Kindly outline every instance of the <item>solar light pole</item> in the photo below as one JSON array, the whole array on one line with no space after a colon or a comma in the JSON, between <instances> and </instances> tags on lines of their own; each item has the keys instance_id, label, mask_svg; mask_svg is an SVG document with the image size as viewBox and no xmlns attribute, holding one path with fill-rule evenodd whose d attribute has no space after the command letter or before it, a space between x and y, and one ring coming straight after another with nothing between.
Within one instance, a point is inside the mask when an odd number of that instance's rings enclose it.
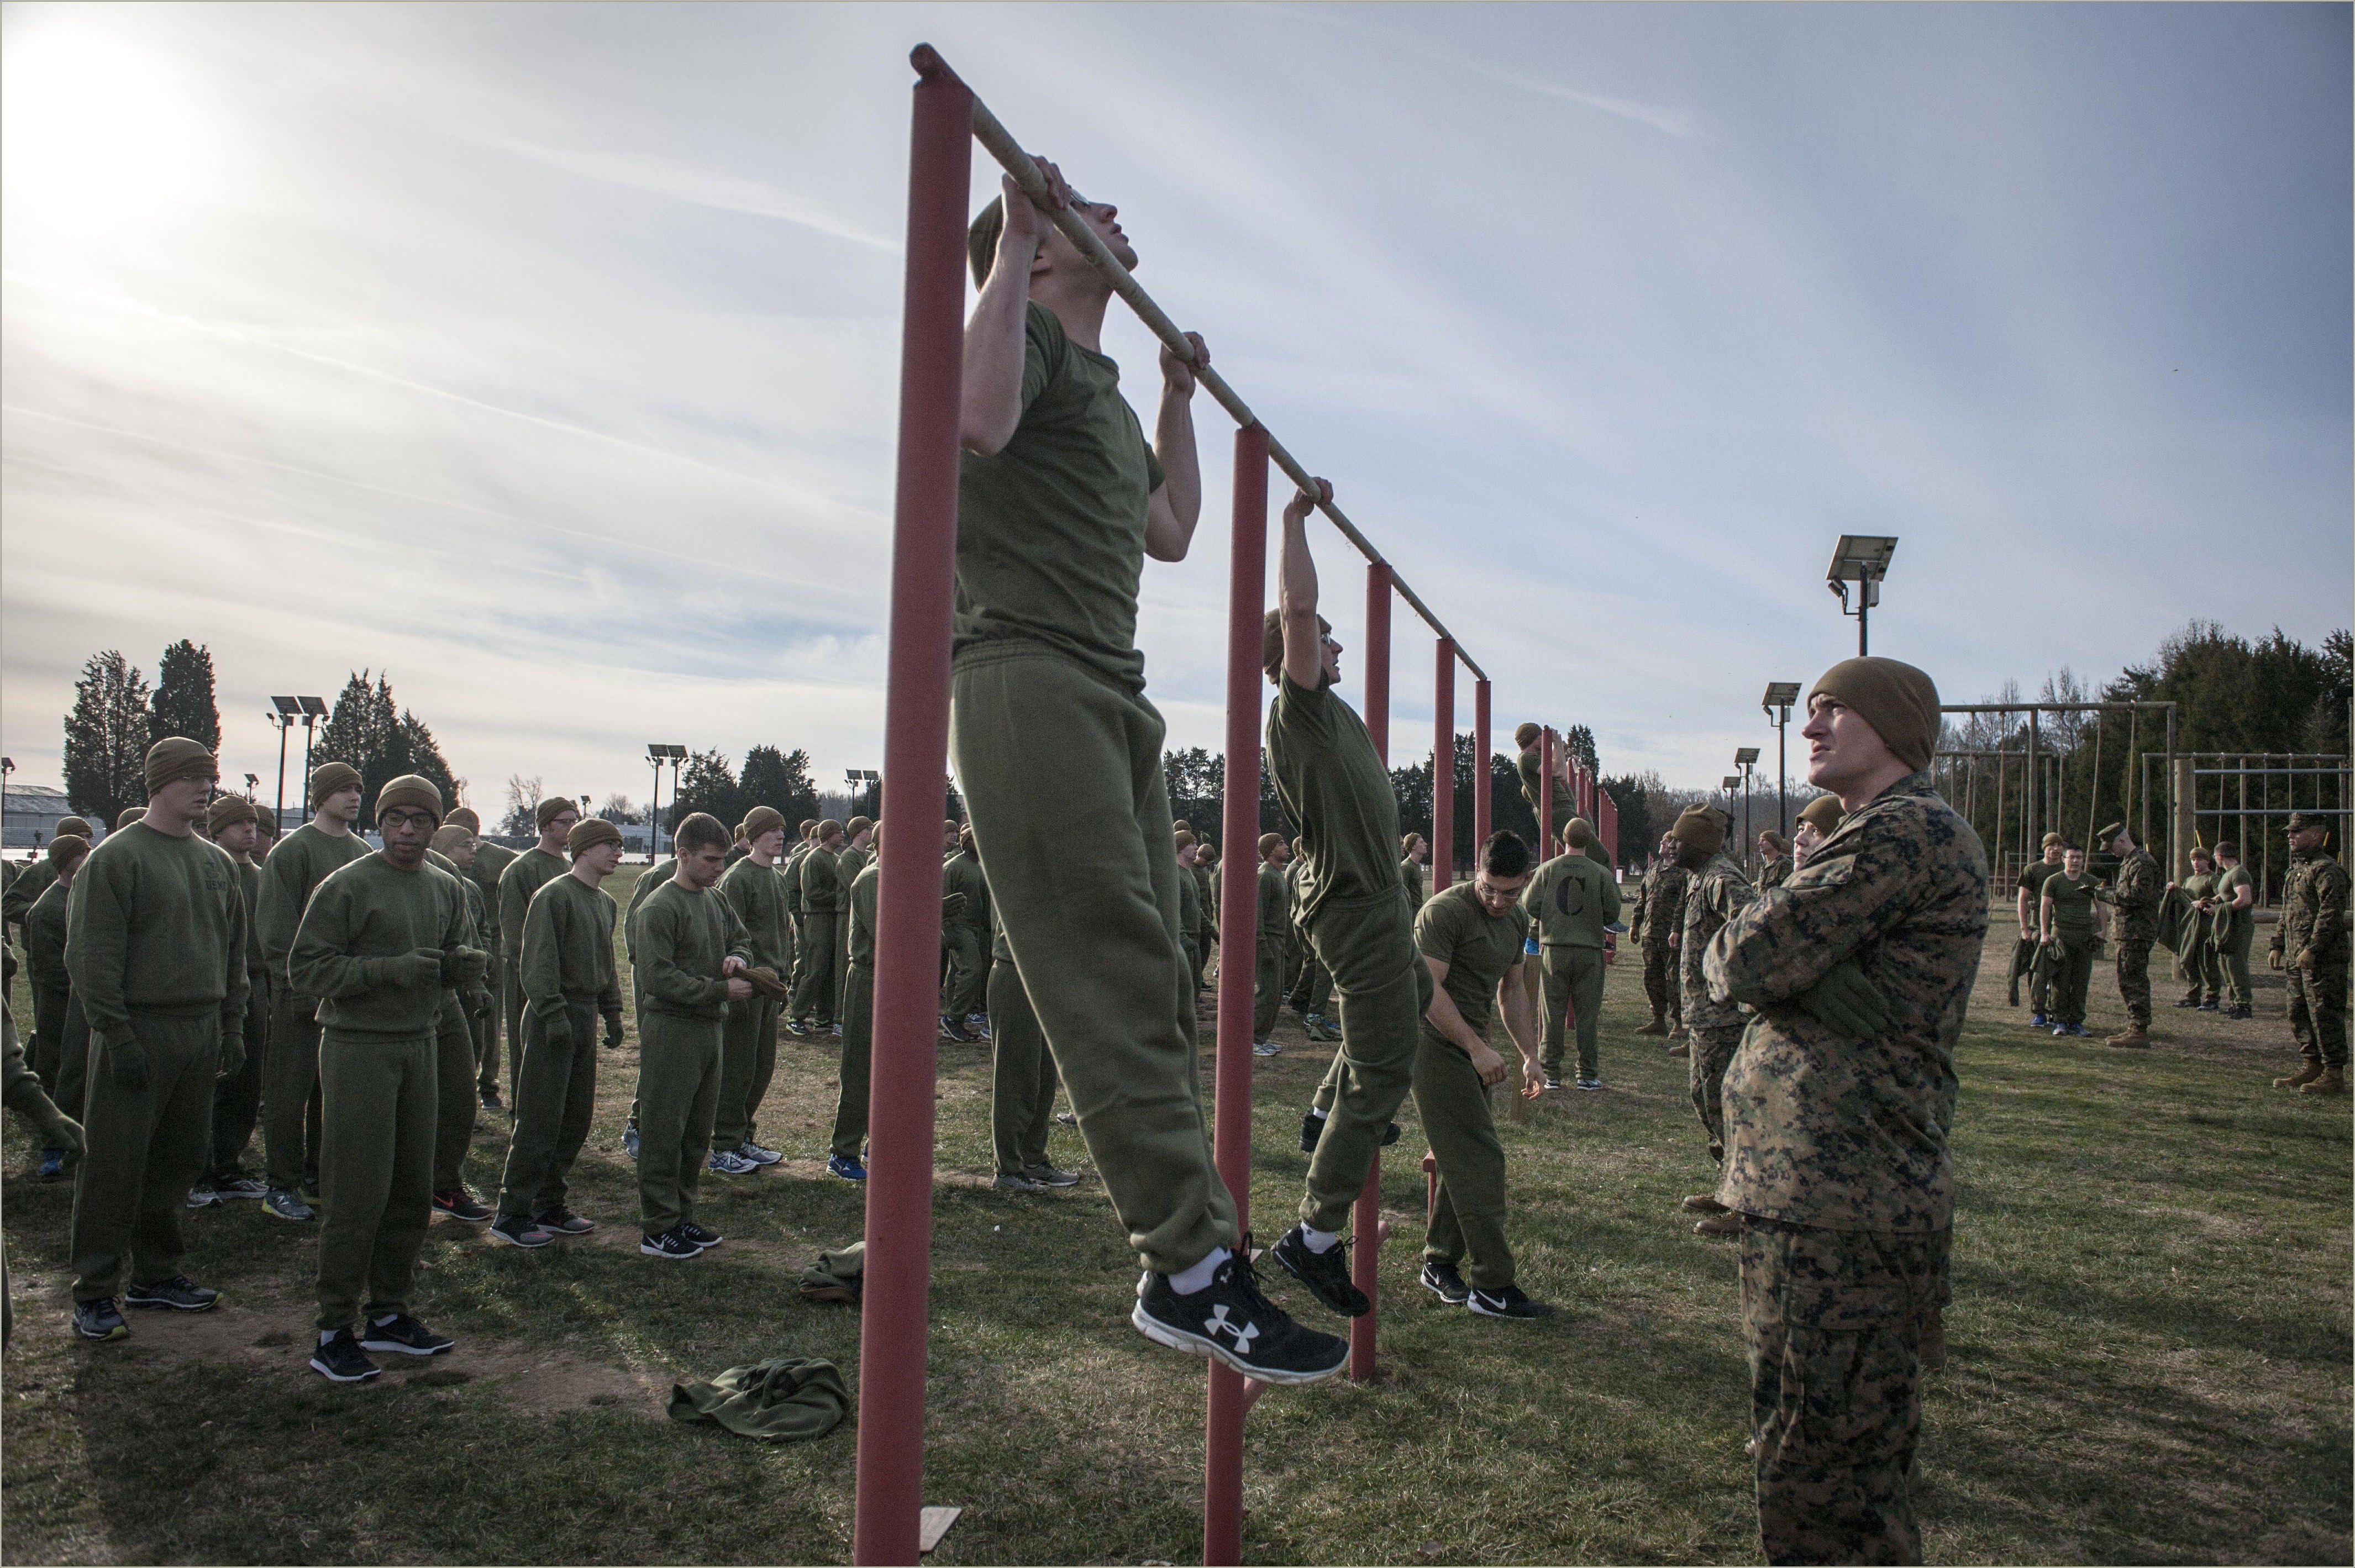
<instances>
[{"instance_id":1,"label":"solar light pole","mask_svg":"<svg viewBox=\"0 0 2355 1568\"><path fill-rule=\"evenodd\" d=\"M1730 820L1736 790L1740 788L1742 781L1739 774L1721 777L1721 788L1725 797L1727 813Z\"/></svg>"},{"instance_id":2,"label":"solar light pole","mask_svg":"<svg viewBox=\"0 0 2355 1568\"><path fill-rule=\"evenodd\" d=\"M1767 686L1763 706L1778 731L1778 831L1787 837L1790 831L1787 806L1787 725L1791 710L1797 701L1800 688L1796 682L1772 682Z\"/></svg>"},{"instance_id":3,"label":"solar light pole","mask_svg":"<svg viewBox=\"0 0 2355 1568\"><path fill-rule=\"evenodd\" d=\"M647 755L654 770L654 795L649 806L650 825L649 853L651 861L659 856L661 827L659 804L662 768L667 761L673 770L674 810L678 788L677 770L687 752L684 745L648 743Z\"/></svg>"},{"instance_id":4,"label":"solar light pole","mask_svg":"<svg viewBox=\"0 0 2355 1568\"><path fill-rule=\"evenodd\" d=\"M1859 657L1867 655L1869 610L1879 603L1881 582L1884 579L1898 539L1892 536L1858 536L1841 535L1827 576L1828 588L1840 597L1843 615L1853 614L1859 623ZM1851 610L1848 586L1853 581L1858 589L1855 605Z\"/></svg>"},{"instance_id":5,"label":"solar light pole","mask_svg":"<svg viewBox=\"0 0 2355 1568\"><path fill-rule=\"evenodd\" d=\"M0 824L5 824L5 800L6 777L16 771L12 757L0 756ZM37 842L37 828L35 835Z\"/></svg>"},{"instance_id":6,"label":"solar light pole","mask_svg":"<svg viewBox=\"0 0 2355 1568\"><path fill-rule=\"evenodd\" d=\"M305 730L305 752L302 776L307 802L308 782L312 769L312 756L315 724L318 720L328 716L328 707L324 699L314 696L302 696L294 699Z\"/></svg>"},{"instance_id":7,"label":"solar light pole","mask_svg":"<svg viewBox=\"0 0 2355 1568\"><path fill-rule=\"evenodd\" d=\"M876 816L880 816L880 775L879 771L865 769L847 769L845 773L850 788L852 815L861 815L859 795L862 785L875 785L877 799Z\"/></svg>"},{"instance_id":8,"label":"solar light pole","mask_svg":"<svg viewBox=\"0 0 2355 1568\"><path fill-rule=\"evenodd\" d=\"M1753 770L1761 753L1758 747L1743 747L1737 750L1735 763L1742 771L1744 841L1743 861L1747 865L1754 850L1754 836L1752 829L1751 810L1751 782Z\"/></svg>"}]
</instances>

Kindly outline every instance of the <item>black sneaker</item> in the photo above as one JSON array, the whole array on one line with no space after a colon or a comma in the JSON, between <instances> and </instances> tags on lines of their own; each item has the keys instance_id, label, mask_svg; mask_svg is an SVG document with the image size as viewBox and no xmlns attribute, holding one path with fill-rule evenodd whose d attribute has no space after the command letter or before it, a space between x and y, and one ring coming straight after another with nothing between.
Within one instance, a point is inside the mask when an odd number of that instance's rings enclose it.
<instances>
[{"instance_id":1,"label":"black sneaker","mask_svg":"<svg viewBox=\"0 0 2355 1568\"><path fill-rule=\"evenodd\" d=\"M670 1260L685 1260L697 1256L701 1249L685 1236L680 1227L675 1226L661 1233L643 1233L639 1250L643 1254Z\"/></svg>"},{"instance_id":2,"label":"black sneaker","mask_svg":"<svg viewBox=\"0 0 2355 1568\"><path fill-rule=\"evenodd\" d=\"M477 1199L472 1192L463 1187L435 1193L432 1197L432 1209L469 1223L484 1222L493 1219L495 1211Z\"/></svg>"},{"instance_id":3,"label":"black sneaker","mask_svg":"<svg viewBox=\"0 0 2355 1568\"><path fill-rule=\"evenodd\" d=\"M683 1236L698 1249L707 1249L717 1245L726 1240L721 1233L702 1226L695 1221L688 1221L680 1222L676 1228Z\"/></svg>"},{"instance_id":4,"label":"black sneaker","mask_svg":"<svg viewBox=\"0 0 2355 1568\"><path fill-rule=\"evenodd\" d=\"M345 1383L365 1381L380 1376L381 1369L369 1360L348 1328L339 1328L327 1339L317 1346L309 1362L311 1367L331 1381Z\"/></svg>"},{"instance_id":5,"label":"black sneaker","mask_svg":"<svg viewBox=\"0 0 2355 1568\"><path fill-rule=\"evenodd\" d=\"M72 1315L74 1331L83 1339L102 1341L123 1339L131 1333L112 1297L104 1297L75 1304Z\"/></svg>"},{"instance_id":6,"label":"black sneaker","mask_svg":"<svg viewBox=\"0 0 2355 1568\"><path fill-rule=\"evenodd\" d=\"M1304 1114L1300 1134L1300 1147L1303 1152L1313 1154L1319 1146L1327 1117L1312 1110Z\"/></svg>"},{"instance_id":7,"label":"black sneaker","mask_svg":"<svg viewBox=\"0 0 2355 1568\"><path fill-rule=\"evenodd\" d=\"M1472 1312L1489 1317L1521 1319L1533 1319L1550 1316L1555 1308L1529 1297L1516 1285L1508 1285L1495 1291L1476 1288L1470 1291L1465 1304Z\"/></svg>"},{"instance_id":8,"label":"black sneaker","mask_svg":"<svg viewBox=\"0 0 2355 1568\"><path fill-rule=\"evenodd\" d=\"M596 1229L596 1222L575 1214L567 1208L559 1207L533 1216L533 1223L553 1235L575 1236L587 1233Z\"/></svg>"},{"instance_id":9,"label":"black sneaker","mask_svg":"<svg viewBox=\"0 0 2355 1568\"><path fill-rule=\"evenodd\" d=\"M1313 1382L1337 1373L1346 1366L1349 1350L1346 1339L1300 1327L1259 1292L1246 1243L1218 1266L1209 1286L1190 1295L1178 1295L1165 1274L1147 1271L1140 1280L1131 1323L1156 1343L1215 1359L1241 1374L1269 1383L1293 1385Z\"/></svg>"},{"instance_id":10,"label":"black sneaker","mask_svg":"<svg viewBox=\"0 0 2355 1568\"><path fill-rule=\"evenodd\" d=\"M811 1032L810 1023L806 1019L797 1018L787 1018L783 1024L787 1033L797 1038L807 1038Z\"/></svg>"},{"instance_id":11,"label":"black sneaker","mask_svg":"<svg viewBox=\"0 0 2355 1568\"><path fill-rule=\"evenodd\" d=\"M1432 1261L1423 1264L1418 1282L1451 1305L1463 1305L1468 1300L1470 1290L1453 1264Z\"/></svg>"},{"instance_id":12,"label":"black sneaker","mask_svg":"<svg viewBox=\"0 0 2355 1568\"><path fill-rule=\"evenodd\" d=\"M215 1179L214 1187L219 1200L243 1199L260 1200L265 1197L267 1189L263 1182L255 1178L240 1175Z\"/></svg>"},{"instance_id":13,"label":"black sneaker","mask_svg":"<svg viewBox=\"0 0 2355 1568\"><path fill-rule=\"evenodd\" d=\"M1396 1143L1401 1135L1401 1129L1398 1123L1392 1122L1387 1124L1380 1146L1386 1147Z\"/></svg>"},{"instance_id":14,"label":"black sneaker","mask_svg":"<svg viewBox=\"0 0 2355 1568\"><path fill-rule=\"evenodd\" d=\"M1542 1077L1543 1088L1548 1091L1559 1091L1562 1088L1561 1081L1556 1072L1545 1072Z\"/></svg>"},{"instance_id":15,"label":"black sneaker","mask_svg":"<svg viewBox=\"0 0 2355 1568\"><path fill-rule=\"evenodd\" d=\"M404 1313L393 1315L388 1321L368 1323L359 1340L360 1348L366 1350L428 1357L443 1353L453 1348L455 1341L450 1337L435 1333L421 1322Z\"/></svg>"},{"instance_id":16,"label":"black sneaker","mask_svg":"<svg viewBox=\"0 0 2355 1568\"><path fill-rule=\"evenodd\" d=\"M1026 1166L1023 1173L1026 1178L1042 1187L1053 1189L1070 1188L1079 1184L1081 1178L1076 1174L1063 1170L1048 1161L1038 1164Z\"/></svg>"},{"instance_id":17,"label":"black sneaker","mask_svg":"<svg viewBox=\"0 0 2355 1568\"><path fill-rule=\"evenodd\" d=\"M500 1110L504 1109L498 1089L495 1088L482 1089L479 1098L483 1108L490 1110Z\"/></svg>"},{"instance_id":18,"label":"black sneaker","mask_svg":"<svg viewBox=\"0 0 2355 1568\"><path fill-rule=\"evenodd\" d=\"M494 1241L506 1243L521 1248L531 1249L548 1245L554 1238L549 1232L525 1216L502 1214L491 1223L489 1233Z\"/></svg>"},{"instance_id":19,"label":"black sneaker","mask_svg":"<svg viewBox=\"0 0 2355 1568\"><path fill-rule=\"evenodd\" d=\"M219 1296L218 1290L198 1285L186 1276L174 1276L162 1282L145 1285L133 1285L125 1294L125 1306L141 1308L167 1308L190 1312L208 1310L217 1305Z\"/></svg>"},{"instance_id":20,"label":"black sneaker","mask_svg":"<svg viewBox=\"0 0 2355 1568\"><path fill-rule=\"evenodd\" d=\"M1370 1307L1370 1301L1352 1282L1346 1243L1338 1242L1320 1254L1307 1246L1301 1226L1296 1224L1282 1238L1272 1252L1274 1259L1286 1272L1308 1286L1316 1296L1333 1311L1352 1317L1364 1315Z\"/></svg>"}]
</instances>

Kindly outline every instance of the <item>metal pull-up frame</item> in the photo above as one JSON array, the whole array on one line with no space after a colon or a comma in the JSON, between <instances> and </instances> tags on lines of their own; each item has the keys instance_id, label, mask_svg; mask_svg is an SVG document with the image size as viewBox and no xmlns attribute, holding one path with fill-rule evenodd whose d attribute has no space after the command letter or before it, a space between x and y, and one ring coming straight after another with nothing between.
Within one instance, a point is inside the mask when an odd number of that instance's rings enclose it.
<instances>
[{"instance_id":1,"label":"metal pull-up frame","mask_svg":"<svg viewBox=\"0 0 2355 1568\"><path fill-rule=\"evenodd\" d=\"M1026 193L1046 196L1038 165L930 45L911 55L918 78L913 95L885 724L884 821L932 817L946 771L967 220L972 144L976 137ZM920 1554L934 1114L939 873L927 835L888 833L879 853L865 1290L860 1351L855 1563L912 1564ZM1058 227L1237 422L1230 584L1222 906L1231 912L1253 906L1256 843L1269 463L1313 496L1312 475L1273 435L1081 219L1068 208L1052 214ZM1489 680L1430 608L1337 506L1320 501L1320 510L1368 560L1365 723L1388 764L1391 592L1402 597L1435 635L1433 886L1443 891L1454 877L1455 668L1460 661L1475 677L1476 837L1488 833ZM1255 932L1250 920L1221 923L1214 1130L1216 1164L1247 1224L1251 1153L1251 1034ZM1204 1561L1222 1564L1240 1560L1241 1419L1259 1390L1215 1363L1209 1379ZM1355 1209L1357 1284L1373 1295L1380 1232L1377 1164ZM1352 1321L1350 1373L1368 1378L1375 1370L1372 1313Z\"/></svg>"}]
</instances>

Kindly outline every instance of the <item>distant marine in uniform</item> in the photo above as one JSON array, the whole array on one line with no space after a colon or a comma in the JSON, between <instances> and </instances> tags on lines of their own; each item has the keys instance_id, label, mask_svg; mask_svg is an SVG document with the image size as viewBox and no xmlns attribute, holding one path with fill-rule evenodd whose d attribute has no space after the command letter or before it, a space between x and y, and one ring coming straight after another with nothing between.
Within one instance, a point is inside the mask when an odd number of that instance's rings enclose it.
<instances>
[{"instance_id":1,"label":"distant marine in uniform","mask_svg":"<svg viewBox=\"0 0 2355 1568\"><path fill-rule=\"evenodd\" d=\"M2300 1073L2275 1083L2312 1095L2343 1094L2349 1057L2350 872L2327 852L2328 819L2318 813L2292 812L2286 822L2292 858L2285 888L2282 916L2270 944L2268 965L2286 974L2291 1027L2305 1061Z\"/></svg>"}]
</instances>

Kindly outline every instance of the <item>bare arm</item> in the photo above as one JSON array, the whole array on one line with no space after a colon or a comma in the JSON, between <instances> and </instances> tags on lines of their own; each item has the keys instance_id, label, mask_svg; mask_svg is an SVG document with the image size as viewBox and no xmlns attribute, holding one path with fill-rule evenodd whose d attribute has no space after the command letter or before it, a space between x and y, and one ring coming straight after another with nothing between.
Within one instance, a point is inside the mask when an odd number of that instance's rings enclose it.
<instances>
[{"instance_id":1,"label":"bare arm","mask_svg":"<svg viewBox=\"0 0 2355 1568\"><path fill-rule=\"evenodd\" d=\"M1159 356L1164 380L1156 429L1156 453L1163 470L1164 483L1150 496L1145 541L1146 554L1156 560L1176 561L1185 560L1199 516L1201 501L1199 467L1190 403L1197 384L1192 368L1165 347ZM1209 364L1209 351L1199 335L1187 334L1199 365Z\"/></svg>"},{"instance_id":2,"label":"bare arm","mask_svg":"<svg viewBox=\"0 0 2355 1568\"><path fill-rule=\"evenodd\" d=\"M1032 264L1053 222L1050 215L1035 204L1007 175L1000 181L1004 220L993 267L964 336L959 437L963 448L982 455L995 455L1011 440L1022 415L1021 391L1026 351L1028 302ZM1068 208L1071 191L1055 165L1042 159L1039 165L1048 182L1053 208Z\"/></svg>"},{"instance_id":3,"label":"bare arm","mask_svg":"<svg viewBox=\"0 0 2355 1568\"><path fill-rule=\"evenodd\" d=\"M1450 966L1444 961L1424 955L1433 980L1433 999L1426 1013L1427 1020L1445 1038L1465 1051L1485 1085L1491 1086L1502 1082L1508 1072L1504 1060L1474 1031L1443 986Z\"/></svg>"},{"instance_id":4,"label":"bare arm","mask_svg":"<svg viewBox=\"0 0 2355 1568\"><path fill-rule=\"evenodd\" d=\"M1284 646L1284 674L1295 685L1313 692L1320 683L1323 661L1317 612L1319 591L1317 575L1305 537L1305 519L1316 502L1305 492L1296 492L1284 510L1279 583L1279 608ZM1320 500L1329 501L1332 494L1330 485L1319 478Z\"/></svg>"},{"instance_id":5,"label":"bare arm","mask_svg":"<svg viewBox=\"0 0 2355 1568\"><path fill-rule=\"evenodd\" d=\"M2048 894L2041 900L2039 912L2040 942L2048 944L2057 940L2053 923L2054 902Z\"/></svg>"},{"instance_id":6,"label":"bare arm","mask_svg":"<svg viewBox=\"0 0 2355 1568\"><path fill-rule=\"evenodd\" d=\"M2031 909L2030 890L2024 885L2019 889L2017 903L2019 923L2024 934L2032 931L2040 924L2041 910Z\"/></svg>"},{"instance_id":7,"label":"bare arm","mask_svg":"<svg viewBox=\"0 0 2355 1568\"><path fill-rule=\"evenodd\" d=\"M1500 981L1498 999L1507 1030L1533 1075L1540 1072L1540 1035L1532 1002L1533 986L1520 980L1521 971L1529 971L1529 978L1535 979L1535 968L1525 962L1516 963Z\"/></svg>"}]
</instances>

